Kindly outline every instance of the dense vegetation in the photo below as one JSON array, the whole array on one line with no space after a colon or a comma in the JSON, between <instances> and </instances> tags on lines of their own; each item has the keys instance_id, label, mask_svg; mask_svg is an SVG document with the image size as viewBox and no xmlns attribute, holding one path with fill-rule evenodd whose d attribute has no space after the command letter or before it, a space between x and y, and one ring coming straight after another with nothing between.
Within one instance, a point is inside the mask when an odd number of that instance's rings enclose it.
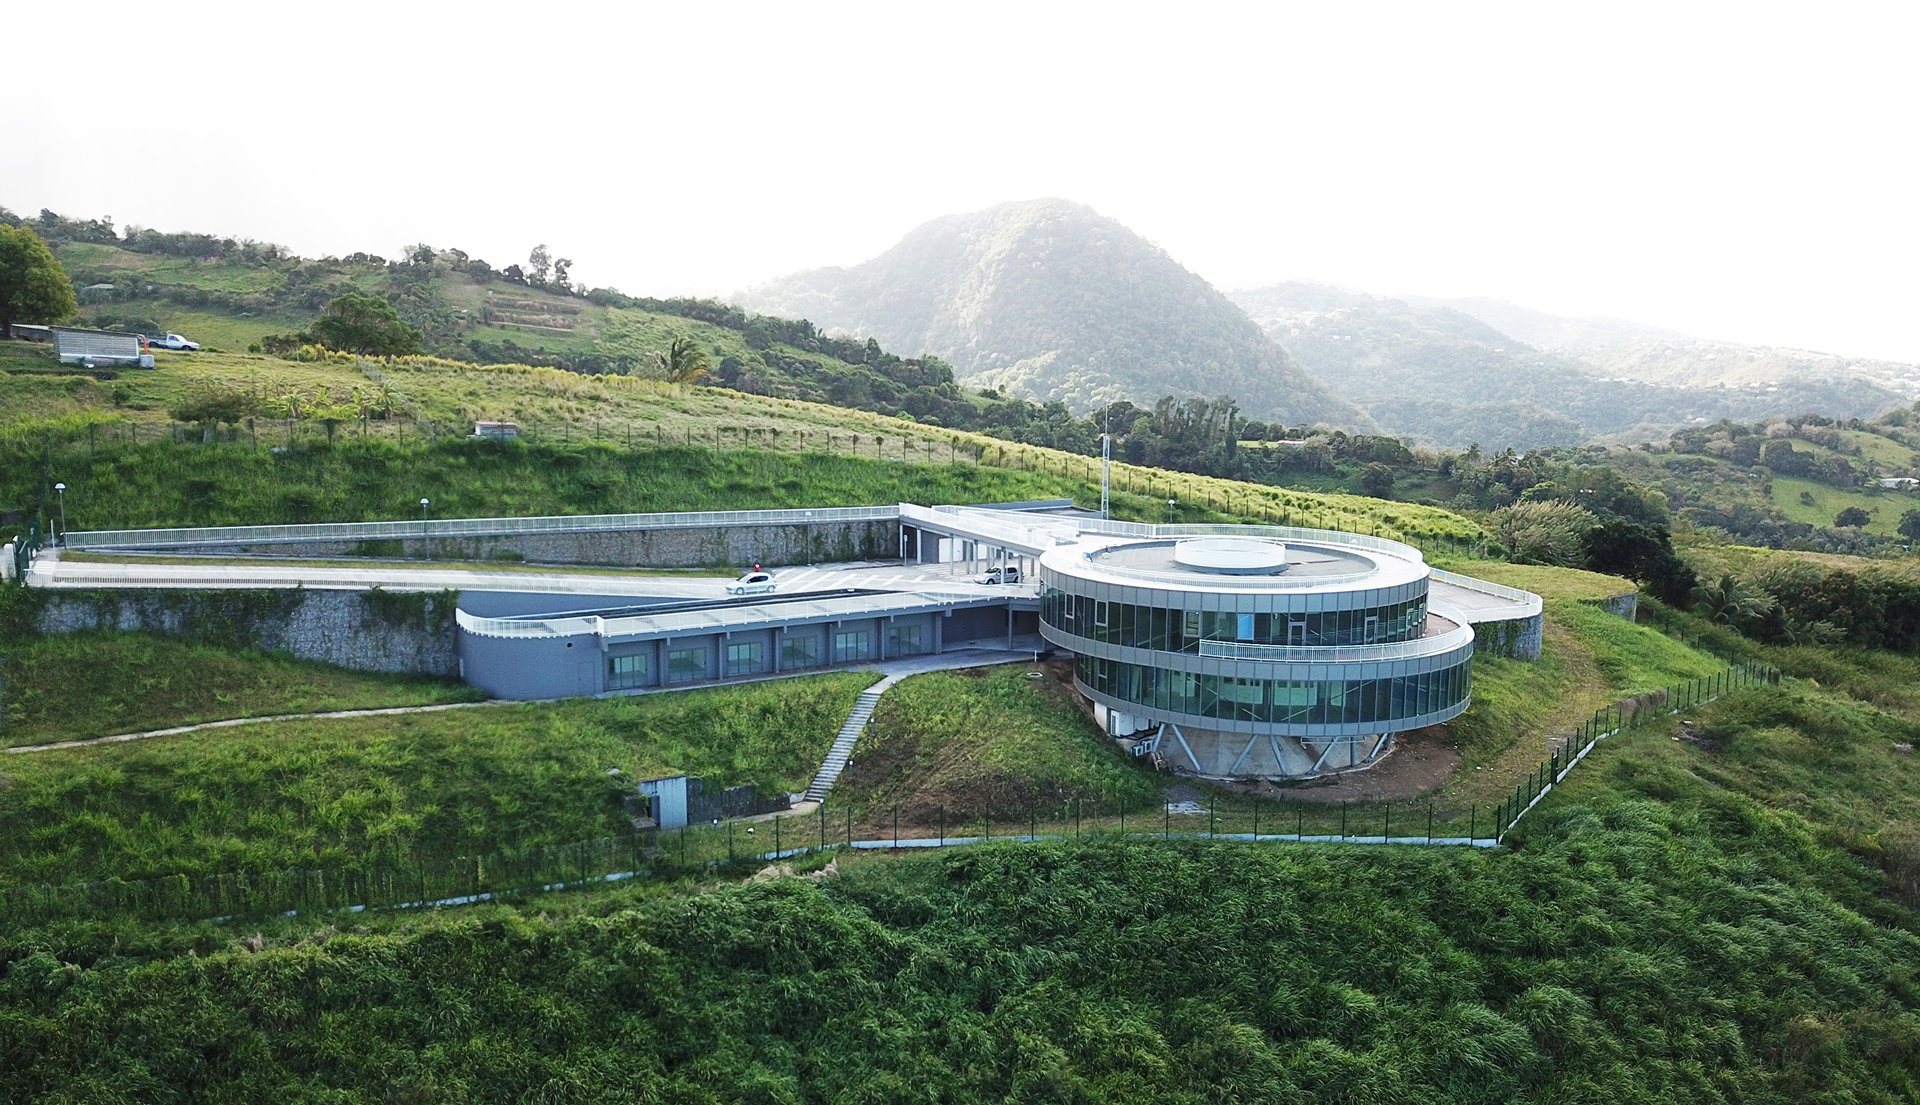
<instances>
[{"instance_id":1,"label":"dense vegetation","mask_svg":"<svg viewBox=\"0 0 1920 1105\"><path fill-rule=\"evenodd\" d=\"M8 938L4 1007L8 1095L19 1101L59 1091L188 1100L272 1092L285 1099L529 1100L1214 1100L1231 1097L1436 1102L1909 1100L1918 1090L1911 1061L1920 1041L1913 936L1869 926L1799 873L1819 852L1782 820L1730 798L1692 812L1644 801L1567 810L1516 854L1140 844L1012 846L854 866L821 884L792 879L630 904L615 895L578 916L453 915L367 931L233 940L210 932L109 949L108 934Z\"/></svg>"},{"instance_id":2,"label":"dense vegetation","mask_svg":"<svg viewBox=\"0 0 1920 1105\"><path fill-rule=\"evenodd\" d=\"M112 633L44 637L14 636L0 662L5 697L0 746L94 737L230 718L469 701L482 697L472 687L453 681L362 673L275 656L238 652L203 643Z\"/></svg>"},{"instance_id":3,"label":"dense vegetation","mask_svg":"<svg viewBox=\"0 0 1920 1105\"><path fill-rule=\"evenodd\" d=\"M556 845L629 830L621 799L634 779L685 772L726 785L754 784L769 795L803 788L871 675L852 672L671 694L547 704L507 705L369 718L286 721L222 730L215 737L173 736L79 750L9 755L0 766L0 885L299 867L394 864Z\"/></svg>"}]
</instances>

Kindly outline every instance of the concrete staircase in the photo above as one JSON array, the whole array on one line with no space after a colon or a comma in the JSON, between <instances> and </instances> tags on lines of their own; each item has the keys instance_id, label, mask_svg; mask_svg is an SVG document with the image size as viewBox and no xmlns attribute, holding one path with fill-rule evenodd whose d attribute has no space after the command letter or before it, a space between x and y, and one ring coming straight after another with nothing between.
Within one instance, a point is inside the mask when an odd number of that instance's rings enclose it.
<instances>
[{"instance_id":1,"label":"concrete staircase","mask_svg":"<svg viewBox=\"0 0 1920 1105\"><path fill-rule=\"evenodd\" d=\"M805 791L804 799L808 801L823 801L845 768L858 739L865 729L881 697L902 676L895 675L884 678L860 694L853 709L830 749L816 777Z\"/></svg>"}]
</instances>

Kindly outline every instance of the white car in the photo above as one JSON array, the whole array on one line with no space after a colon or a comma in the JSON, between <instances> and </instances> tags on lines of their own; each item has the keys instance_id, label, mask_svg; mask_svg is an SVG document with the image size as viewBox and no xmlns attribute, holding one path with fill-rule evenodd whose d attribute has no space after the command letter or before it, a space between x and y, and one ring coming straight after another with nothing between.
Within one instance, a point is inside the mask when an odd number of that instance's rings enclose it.
<instances>
[{"instance_id":1,"label":"white car","mask_svg":"<svg viewBox=\"0 0 1920 1105\"><path fill-rule=\"evenodd\" d=\"M991 567L973 578L973 583L985 585L1016 584L1021 583L1021 571L1017 566Z\"/></svg>"},{"instance_id":2,"label":"white car","mask_svg":"<svg viewBox=\"0 0 1920 1105\"><path fill-rule=\"evenodd\" d=\"M164 338L150 340L148 345L175 351L196 351L200 349L199 343L191 341L176 333L168 333Z\"/></svg>"},{"instance_id":3,"label":"white car","mask_svg":"<svg viewBox=\"0 0 1920 1105\"><path fill-rule=\"evenodd\" d=\"M725 587L728 595L742 595L772 593L776 587L776 583L771 573L755 571L747 573Z\"/></svg>"}]
</instances>

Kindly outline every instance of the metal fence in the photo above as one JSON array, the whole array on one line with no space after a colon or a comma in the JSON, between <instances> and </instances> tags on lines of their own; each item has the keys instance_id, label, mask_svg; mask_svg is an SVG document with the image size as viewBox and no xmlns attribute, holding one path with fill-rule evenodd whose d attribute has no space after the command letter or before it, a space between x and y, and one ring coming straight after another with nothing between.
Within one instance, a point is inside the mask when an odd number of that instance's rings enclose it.
<instances>
[{"instance_id":1,"label":"metal fence","mask_svg":"<svg viewBox=\"0 0 1920 1105\"><path fill-rule=\"evenodd\" d=\"M74 549L95 549L238 545L309 542L514 536L630 530L770 525L802 525L823 523L897 520L898 504L866 507L654 513L343 523L93 531L78 531L65 534L65 546Z\"/></svg>"},{"instance_id":2,"label":"metal fence","mask_svg":"<svg viewBox=\"0 0 1920 1105\"><path fill-rule=\"evenodd\" d=\"M305 868L0 888L0 923L31 924L67 918L119 915L151 920L202 920L299 913L440 907L645 878L672 878L764 864L842 850L941 848L994 842L1222 840L1319 844L1495 847L1604 739L1706 703L1736 689L1779 682L1779 671L1759 665L1743 665L1609 706L1562 740L1521 785L1498 804L1443 804L1432 801L1333 804L1212 792L1200 800L1144 802L1113 794L1080 794L1047 801L960 806L829 801L813 810L623 834L514 852L324 869ZM858 783L857 763L842 780L842 786Z\"/></svg>"}]
</instances>

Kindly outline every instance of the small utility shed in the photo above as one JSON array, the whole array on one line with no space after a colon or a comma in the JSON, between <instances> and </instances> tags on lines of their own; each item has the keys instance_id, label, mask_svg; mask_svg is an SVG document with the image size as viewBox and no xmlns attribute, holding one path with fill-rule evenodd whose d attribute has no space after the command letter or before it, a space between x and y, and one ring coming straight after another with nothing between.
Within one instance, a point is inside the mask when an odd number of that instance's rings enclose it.
<instances>
[{"instance_id":1,"label":"small utility shed","mask_svg":"<svg viewBox=\"0 0 1920 1105\"><path fill-rule=\"evenodd\" d=\"M63 327L53 327L57 359L64 364L102 365L117 364L153 367L153 360L143 347L143 339L137 334Z\"/></svg>"}]
</instances>

